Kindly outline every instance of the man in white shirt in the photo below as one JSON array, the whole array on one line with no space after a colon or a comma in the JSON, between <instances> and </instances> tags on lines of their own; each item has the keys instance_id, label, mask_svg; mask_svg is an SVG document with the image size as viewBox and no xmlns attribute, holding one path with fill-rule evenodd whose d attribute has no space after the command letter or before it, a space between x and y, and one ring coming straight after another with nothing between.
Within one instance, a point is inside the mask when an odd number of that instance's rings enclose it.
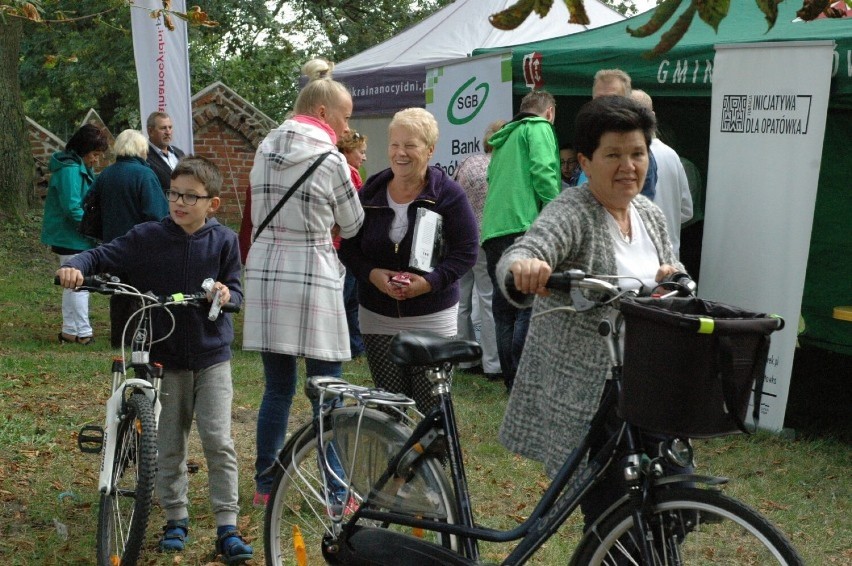
<instances>
[{"instance_id":1,"label":"man in white shirt","mask_svg":"<svg viewBox=\"0 0 852 566\"><path fill-rule=\"evenodd\" d=\"M180 158L184 156L184 152L175 146L170 145L172 139L173 125L170 116L164 112L153 112L148 116L146 124L149 142L147 161L156 174L164 192L170 189L171 173Z\"/></svg>"},{"instance_id":2,"label":"man in white shirt","mask_svg":"<svg viewBox=\"0 0 852 566\"><path fill-rule=\"evenodd\" d=\"M670 147L658 139L655 134L650 147L657 161L657 178L654 202L662 211L665 216L670 239L675 255L679 258L680 234L681 224L691 218L693 214L693 203L685 170L677 153ZM647 93L639 89L633 89L630 96L637 102L653 112L652 98Z\"/></svg>"}]
</instances>

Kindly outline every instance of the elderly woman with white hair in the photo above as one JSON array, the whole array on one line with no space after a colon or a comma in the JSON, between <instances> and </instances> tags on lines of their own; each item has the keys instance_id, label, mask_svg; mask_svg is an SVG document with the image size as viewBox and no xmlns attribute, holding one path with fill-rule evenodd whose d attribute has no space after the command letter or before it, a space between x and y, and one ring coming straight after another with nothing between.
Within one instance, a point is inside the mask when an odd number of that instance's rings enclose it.
<instances>
[{"instance_id":1,"label":"elderly woman with white hair","mask_svg":"<svg viewBox=\"0 0 852 566\"><path fill-rule=\"evenodd\" d=\"M148 139L139 131L127 128L116 137L112 150L117 160L104 169L95 181L92 190L99 192L102 210L104 244L124 235L135 225L149 221L160 221L169 214L168 203L156 174L146 162L148 151ZM121 347L124 326L137 307L135 299L114 295L110 300L111 346L115 348ZM114 274L124 280L123 274Z\"/></svg>"},{"instance_id":2,"label":"elderly woman with white hair","mask_svg":"<svg viewBox=\"0 0 852 566\"><path fill-rule=\"evenodd\" d=\"M423 108L410 108L396 113L389 126L388 168L370 177L362 187L360 195L365 212L364 224L357 236L342 241L339 253L341 259L358 279L359 317L371 373L376 386L414 398L419 410L426 413L437 404L423 367L402 368L391 363L387 349L394 334L403 330L428 330L452 338L456 333L460 279L476 262L478 246L478 230L473 211L462 188L441 168L429 165L438 137L438 127L435 118ZM439 259L429 271L412 265L410 261L417 215L423 209L441 215L443 244Z\"/></svg>"}]
</instances>

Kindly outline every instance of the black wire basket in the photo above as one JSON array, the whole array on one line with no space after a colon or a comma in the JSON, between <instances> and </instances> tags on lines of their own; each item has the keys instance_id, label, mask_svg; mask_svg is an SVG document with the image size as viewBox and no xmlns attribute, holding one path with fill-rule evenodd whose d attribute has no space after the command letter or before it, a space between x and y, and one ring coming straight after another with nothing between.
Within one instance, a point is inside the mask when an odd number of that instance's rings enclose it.
<instances>
[{"instance_id":1,"label":"black wire basket","mask_svg":"<svg viewBox=\"0 0 852 566\"><path fill-rule=\"evenodd\" d=\"M625 341L622 391L619 400L619 412L625 420L646 430L683 437L708 438L748 431L745 423L752 391L755 395L755 406L759 408L771 333L784 325L779 317L753 312L727 305L695 298L678 298L656 299L637 298L622 301L620 308L625 320ZM760 414L755 410L755 421Z\"/></svg>"}]
</instances>

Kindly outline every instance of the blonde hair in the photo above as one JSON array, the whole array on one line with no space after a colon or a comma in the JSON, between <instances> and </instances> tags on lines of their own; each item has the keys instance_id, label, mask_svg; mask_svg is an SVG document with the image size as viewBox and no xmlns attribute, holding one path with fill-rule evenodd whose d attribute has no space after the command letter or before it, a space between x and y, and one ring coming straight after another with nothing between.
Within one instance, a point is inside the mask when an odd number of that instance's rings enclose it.
<instances>
[{"instance_id":1,"label":"blonde hair","mask_svg":"<svg viewBox=\"0 0 852 566\"><path fill-rule=\"evenodd\" d=\"M507 122L501 119L493 122L489 124L485 131L483 139L483 144L485 153L489 153L493 151L493 146L489 142L491 136L502 128Z\"/></svg>"},{"instance_id":2,"label":"blonde hair","mask_svg":"<svg viewBox=\"0 0 852 566\"><path fill-rule=\"evenodd\" d=\"M367 140L367 136L350 129L351 130L338 140L337 145L338 149L342 152L349 152L357 150L358 148L366 146Z\"/></svg>"},{"instance_id":3,"label":"blonde hair","mask_svg":"<svg viewBox=\"0 0 852 566\"><path fill-rule=\"evenodd\" d=\"M294 105L294 114L314 115L319 106L326 106L332 108L339 108L345 100L351 96L344 85L331 79L318 79L309 82L300 92Z\"/></svg>"},{"instance_id":4,"label":"blonde hair","mask_svg":"<svg viewBox=\"0 0 852 566\"><path fill-rule=\"evenodd\" d=\"M639 89L634 89L631 93L631 98L648 109L653 111L653 104L652 99L648 93L643 90Z\"/></svg>"},{"instance_id":5,"label":"blonde hair","mask_svg":"<svg viewBox=\"0 0 852 566\"><path fill-rule=\"evenodd\" d=\"M314 58L304 64L301 70L302 74L306 76L309 81L326 78L331 79L334 63L322 58Z\"/></svg>"},{"instance_id":6,"label":"blonde hair","mask_svg":"<svg viewBox=\"0 0 852 566\"><path fill-rule=\"evenodd\" d=\"M416 107L405 109L397 112L393 117L388 127L388 131L395 127L402 127L406 128L419 137L429 147L434 147L437 143L439 134L437 121L431 113L422 108Z\"/></svg>"},{"instance_id":7,"label":"blonde hair","mask_svg":"<svg viewBox=\"0 0 852 566\"><path fill-rule=\"evenodd\" d=\"M135 157L146 158L148 154L148 140L140 131L132 129L125 129L116 137L113 148L113 152L117 156Z\"/></svg>"},{"instance_id":8,"label":"blonde hair","mask_svg":"<svg viewBox=\"0 0 852 566\"><path fill-rule=\"evenodd\" d=\"M632 88L632 84L630 76L622 70L618 69L603 69L596 72L593 84L593 92L596 85L603 83L608 83L617 81L623 84L623 96L630 96Z\"/></svg>"}]
</instances>

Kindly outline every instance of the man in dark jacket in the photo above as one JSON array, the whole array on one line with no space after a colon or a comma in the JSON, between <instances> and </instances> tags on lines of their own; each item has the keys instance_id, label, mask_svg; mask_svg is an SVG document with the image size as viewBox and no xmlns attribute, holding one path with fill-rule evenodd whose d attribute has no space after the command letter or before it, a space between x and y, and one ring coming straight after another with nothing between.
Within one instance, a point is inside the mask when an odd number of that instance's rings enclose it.
<instances>
[{"instance_id":1,"label":"man in dark jacket","mask_svg":"<svg viewBox=\"0 0 852 566\"><path fill-rule=\"evenodd\" d=\"M146 124L149 142L147 161L156 174L163 191L169 190L171 173L180 158L184 156L184 151L170 144L172 140L173 125L170 116L164 112L153 112L148 116Z\"/></svg>"}]
</instances>

